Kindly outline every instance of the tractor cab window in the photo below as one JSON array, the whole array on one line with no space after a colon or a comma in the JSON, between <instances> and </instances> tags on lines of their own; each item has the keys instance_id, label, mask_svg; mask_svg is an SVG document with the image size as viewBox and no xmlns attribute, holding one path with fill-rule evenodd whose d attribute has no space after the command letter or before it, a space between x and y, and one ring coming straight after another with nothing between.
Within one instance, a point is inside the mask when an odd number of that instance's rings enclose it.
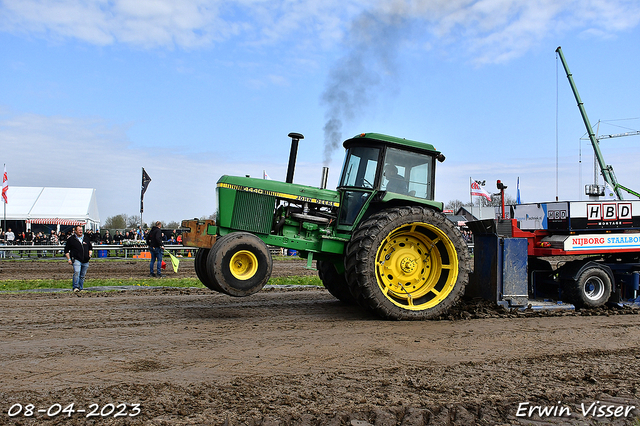
<instances>
[{"instance_id":1,"label":"tractor cab window","mask_svg":"<svg viewBox=\"0 0 640 426\"><path fill-rule=\"evenodd\" d=\"M366 147L352 147L348 149L343 168L342 175L339 187L346 188L350 188L343 191L340 205L339 222L342 225L352 225L371 193L368 189L373 190L375 184L375 180L380 152L380 148Z\"/></svg>"},{"instance_id":2,"label":"tractor cab window","mask_svg":"<svg viewBox=\"0 0 640 426\"><path fill-rule=\"evenodd\" d=\"M383 177L381 181L381 190L428 199L433 199L433 170L434 158L433 156L414 153L401 150L394 148L388 148L386 152L383 173Z\"/></svg>"},{"instance_id":3,"label":"tractor cab window","mask_svg":"<svg viewBox=\"0 0 640 426\"><path fill-rule=\"evenodd\" d=\"M376 171L378 163L380 148L364 147L353 147L348 150L343 169L340 187L354 187L372 189L375 181Z\"/></svg>"}]
</instances>

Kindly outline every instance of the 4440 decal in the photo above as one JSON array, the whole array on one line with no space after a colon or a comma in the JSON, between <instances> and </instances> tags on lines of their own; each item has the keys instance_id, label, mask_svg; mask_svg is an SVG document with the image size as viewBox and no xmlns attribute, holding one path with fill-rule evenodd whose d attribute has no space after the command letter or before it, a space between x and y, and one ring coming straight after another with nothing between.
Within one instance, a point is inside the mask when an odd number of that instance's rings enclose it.
<instances>
[{"instance_id":1,"label":"4440 decal","mask_svg":"<svg viewBox=\"0 0 640 426\"><path fill-rule=\"evenodd\" d=\"M240 191L254 193L262 195L273 196L279 198L298 201L302 202L306 202L328 206L339 207L339 203L327 200L318 199L316 198L297 195L274 191L246 186L223 183L218 183L218 188L225 188Z\"/></svg>"}]
</instances>

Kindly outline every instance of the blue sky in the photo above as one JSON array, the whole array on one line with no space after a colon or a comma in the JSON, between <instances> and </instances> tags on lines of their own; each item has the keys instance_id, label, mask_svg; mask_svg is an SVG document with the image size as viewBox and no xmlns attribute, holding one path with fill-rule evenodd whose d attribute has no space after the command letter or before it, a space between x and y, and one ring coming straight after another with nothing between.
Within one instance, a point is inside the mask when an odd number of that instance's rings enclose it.
<instances>
[{"instance_id":1,"label":"blue sky","mask_svg":"<svg viewBox=\"0 0 640 426\"><path fill-rule=\"evenodd\" d=\"M432 143L448 157L438 168L436 199L469 201L469 177L488 181L487 189L495 192L495 180L502 179L513 197L519 176L523 202L552 201L557 194L561 200L580 200L584 185L593 181L593 155L589 142L579 140L586 132L564 72L556 60L555 49L561 45L592 123L602 120L600 134L640 130L640 4L635 0L435 0L429 1L311 0L289 1L251 0L224 1L206 0L0 0L0 162L6 163L11 186L96 187L101 220L117 214L138 214L142 166L153 179L145 195L144 220L176 221L211 214L215 209L215 183L222 174L261 176L264 169L272 179L284 180L290 144L289 132L303 133L294 182L318 186L323 164L330 166L329 187L336 187L343 155L343 147L328 150L324 126L332 119L341 121L336 136L340 141L362 132L377 132ZM602 151L622 184L637 190L640 135L602 141ZM556 117L558 125L558 177L556 181Z\"/></svg>"}]
</instances>

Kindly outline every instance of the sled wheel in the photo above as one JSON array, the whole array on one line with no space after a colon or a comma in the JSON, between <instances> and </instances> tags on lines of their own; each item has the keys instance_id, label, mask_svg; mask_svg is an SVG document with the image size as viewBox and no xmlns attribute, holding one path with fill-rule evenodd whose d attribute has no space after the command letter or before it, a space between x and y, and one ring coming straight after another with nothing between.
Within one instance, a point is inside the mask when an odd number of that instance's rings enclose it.
<instances>
[{"instance_id":1,"label":"sled wheel","mask_svg":"<svg viewBox=\"0 0 640 426\"><path fill-rule=\"evenodd\" d=\"M205 286L211 290L223 293L222 289L214 279L208 273L206 264L210 249L201 248L197 250L196 255L194 261L194 266L196 274L198 278Z\"/></svg>"},{"instance_id":2,"label":"sled wheel","mask_svg":"<svg viewBox=\"0 0 640 426\"><path fill-rule=\"evenodd\" d=\"M218 238L207 257L207 272L211 279L220 286L221 291L229 295L239 297L251 295L261 290L271 276L273 261L267 245L255 235L244 232L235 232Z\"/></svg>"},{"instance_id":3,"label":"sled wheel","mask_svg":"<svg viewBox=\"0 0 640 426\"><path fill-rule=\"evenodd\" d=\"M443 314L460 299L467 284L470 265L470 258L466 244L461 234L444 215L425 207L407 207L388 208L372 216L357 228L347 248L346 263L347 277L351 291L360 304L389 319L428 319Z\"/></svg>"},{"instance_id":4,"label":"sled wheel","mask_svg":"<svg viewBox=\"0 0 640 426\"><path fill-rule=\"evenodd\" d=\"M342 274L338 273L334 264L327 261L317 261L318 274L324 286L329 292L332 295L342 302L348 304L354 304L356 301L349 289L347 281L344 273Z\"/></svg>"},{"instance_id":5,"label":"sled wheel","mask_svg":"<svg viewBox=\"0 0 640 426\"><path fill-rule=\"evenodd\" d=\"M607 302L611 294L612 285L611 280L606 271L598 267L591 267L582 271L576 280L566 283L565 290L570 302L574 304L577 308L593 308L602 306Z\"/></svg>"}]
</instances>

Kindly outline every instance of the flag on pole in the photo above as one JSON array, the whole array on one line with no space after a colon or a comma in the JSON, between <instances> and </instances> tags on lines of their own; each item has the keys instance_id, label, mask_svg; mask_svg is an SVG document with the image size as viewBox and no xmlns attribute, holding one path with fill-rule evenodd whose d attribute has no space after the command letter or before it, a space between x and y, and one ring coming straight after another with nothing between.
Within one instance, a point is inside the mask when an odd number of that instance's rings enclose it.
<instances>
[{"instance_id":1,"label":"flag on pole","mask_svg":"<svg viewBox=\"0 0 640 426\"><path fill-rule=\"evenodd\" d=\"M471 187L471 195L474 196L481 196L485 198L489 201L491 201L491 195L482 187L478 181L472 180Z\"/></svg>"},{"instance_id":2,"label":"flag on pole","mask_svg":"<svg viewBox=\"0 0 640 426\"><path fill-rule=\"evenodd\" d=\"M270 180L270 177L269 176L266 172L266 170L263 170L263 179Z\"/></svg>"},{"instance_id":3,"label":"flag on pole","mask_svg":"<svg viewBox=\"0 0 640 426\"><path fill-rule=\"evenodd\" d=\"M6 163L4 166L3 180L2 183L2 198L5 204L9 203L8 202L8 198L7 196L8 190L8 180L6 168Z\"/></svg>"},{"instance_id":4,"label":"flag on pole","mask_svg":"<svg viewBox=\"0 0 640 426\"><path fill-rule=\"evenodd\" d=\"M517 197L516 204L521 204L520 188L520 184L519 177L517 179Z\"/></svg>"},{"instance_id":5,"label":"flag on pole","mask_svg":"<svg viewBox=\"0 0 640 426\"><path fill-rule=\"evenodd\" d=\"M143 167L142 170L142 179L141 196L140 213L143 213L143 198L148 186L151 181L151 179L144 169Z\"/></svg>"},{"instance_id":6,"label":"flag on pole","mask_svg":"<svg viewBox=\"0 0 640 426\"><path fill-rule=\"evenodd\" d=\"M179 259L177 258L173 255L167 250L166 252L170 257L174 273L177 273L178 271L179 263Z\"/></svg>"}]
</instances>

